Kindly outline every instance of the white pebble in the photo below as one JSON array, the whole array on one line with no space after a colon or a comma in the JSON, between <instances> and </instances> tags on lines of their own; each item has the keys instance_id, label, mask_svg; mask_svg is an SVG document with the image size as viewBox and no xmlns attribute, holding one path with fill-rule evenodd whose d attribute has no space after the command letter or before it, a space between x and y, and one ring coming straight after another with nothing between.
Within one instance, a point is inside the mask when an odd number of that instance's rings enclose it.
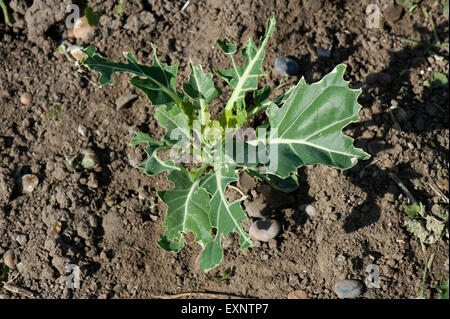
<instances>
[{"instance_id":1,"label":"white pebble","mask_svg":"<svg viewBox=\"0 0 450 319\"><path fill-rule=\"evenodd\" d=\"M27 105L31 103L32 101L32 95L30 93L26 92L24 93L20 96L20 100L22 104Z\"/></svg>"},{"instance_id":2,"label":"white pebble","mask_svg":"<svg viewBox=\"0 0 450 319\"><path fill-rule=\"evenodd\" d=\"M281 230L281 226L279 222L273 219L269 219L263 220L258 220L253 223L250 227L249 232L251 238L258 241L267 242L271 239L275 238L279 234Z\"/></svg>"},{"instance_id":3,"label":"white pebble","mask_svg":"<svg viewBox=\"0 0 450 319\"><path fill-rule=\"evenodd\" d=\"M21 183L22 187L22 191L25 193L32 193L39 183L39 181L38 177L32 174L27 174L23 176L22 175Z\"/></svg>"},{"instance_id":4,"label":"white pebble","mask_svg":"<svg viewBox=\"0 0 450 319\"><path fill-rule=\"evenodd\" d=\"M297 62L291 58L286 56L281 56L276 58L275 63L275 68L277 72L284 76L290 76L297 75L299 72L299 66Z\"/></svg>"},{"instance_id":5,"label":"white pebble","mask_svg":"<svg viewBox=\"0 0 450 319\"><path fill-rule=\"evenodd\" d=\"M78 128L78 132L81 136L86 137L88 133L88 129L84 126L83 125L79 125Z\"/></svg>"},{"instance_id":6,"label":"white pebble","mask_svg":"<svg viewBox=\"0 0 450 319\"><path fill-rule=\"evenodd\" d=\"M300 206L300 210L305 213L310 217L312 218L317 216L318 214L317 209L311 204L305 204Z\"/></svg>"},{"instance_id":7,"label":"white pebble","mask_svg":"<svg viewBox=\"0 0 450 319\"><path fill-rule=\"evenodd\" d=\"M27 239L26 235L20 234L22 235L17 235L16 240L21 246L25 245L27 241Z\"/></svg>"},{"instance_id":8,"label":"white pebble","mask_svg":"<svg viewBox=\"0 0 450 319\"><path fill-rule=\"evenodd\" d=\"M15 259L15 255L13 250L11 249L10 249L4 254L3 258L4 264L10 269L14 269L16 268Z\"/></svg>"}]
</instances>

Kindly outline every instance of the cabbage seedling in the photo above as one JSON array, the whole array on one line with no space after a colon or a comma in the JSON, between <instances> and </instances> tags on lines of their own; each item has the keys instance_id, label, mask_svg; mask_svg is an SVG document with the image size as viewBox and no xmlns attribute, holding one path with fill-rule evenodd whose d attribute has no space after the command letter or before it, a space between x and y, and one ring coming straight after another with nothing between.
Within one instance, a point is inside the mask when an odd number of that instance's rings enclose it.
<instances>
[{"instance_id":1,"label":"cabbage seedling","mask_svg":"<svg viewBox=\"0 0 450 319\"><path fill-rule=\"evenodd\" d=\"M341 64L319 82L308 85L303 78L286 92L273 100L269 99L271 91L269 86L258 89L258 78L265 75L262 66L265 53L264 49L275 28L274 16L268 20L265 32L257 45L249 38L241 52L246 61L241 65L237 64L234 57L238 47L226 40L218 40L217 44L231 60L233 68L214 72L230 86L231 94L220 117L216 119L211 116L209 106L221 93L212 80L212 75L204 73L201 66L190 64L191 72L187 83L183 83L181 92L176 85L178 64L170 66L159 61L153 44L153 65L147 66L139 63L132 53L125 53L126 63L112 61L98 54L92 45L83 51L87 56L83 61L90 69L100 73L100 85L113 84L113 75L117 72L127 72L133 75L129 82L143 92L156 108L155 119L167 130L163 139L158 141L153 140L148 134L137 132L130 145L144 144L148 159L138 167L153 176L167 170L167 177L174 185L173 189L157 192L159 196L168 207L164 223L166 230L159 238L158 245L166 251L178 252L184 245L183 234L192 232L203 249L200 264L202 270L207 271L219 265L224 257L220 239L234 232L238 233L241 250L250 247L254 244L240 223L247 218L241 206L242 198L229 203L226 194L228 185L238 180L238 173L243 170L278 189L288 192L298 188L297 168L306 165L322 164L348 170L356 164L358 159L366 159L370 156L362 150L353 146L353 139L343 134L342 130L346 125L359 119L358 112L361 106L356 102L361 90L350 89L343 77L346 66ZM241 129L250 117L265 110L269 120L254 131ZM161 154L162 150L170 150L171 158L163 161ZM246 98L248 92L254 92L251 105Z\"/></svg>"}]
</instances>

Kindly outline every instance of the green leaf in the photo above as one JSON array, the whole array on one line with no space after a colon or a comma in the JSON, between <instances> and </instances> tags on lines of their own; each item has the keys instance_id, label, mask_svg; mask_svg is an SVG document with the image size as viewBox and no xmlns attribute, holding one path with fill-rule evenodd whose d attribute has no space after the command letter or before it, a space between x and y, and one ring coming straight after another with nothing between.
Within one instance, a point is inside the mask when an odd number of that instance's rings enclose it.
<instances>
[{"instance_id":1,"label":"green leaf","mask_svg":"<svg viewBox=\"0 0 450 319\"><path fill-rule=\"evenodd\" d=\"M226 39L220 40L215 41L225 54L233 55L232 54L236 53L237 49L236 45L228 42Z\"/></svg>"},{"instance_id":2,"label":"green leaf","mask_svg":"<svg viewBox=\"0 0 450 319\"><path fill-rule=\"evenodd\" d=\"M167 228L164 234L160 236L158 243L160 247L168 251L178 251L184 246L183 233L193 232L196 236L195 241L200 243L202 247L213 240L211 232L212 229L209 214L209 196L206 190L198 186L200 181L194 181L192 177L186 169L182 168L178 171L171 171L167 177L174 185L173 190L161 191L157 194L168 207L165 219L163 225Z\"/></svg>"},{"instance_id":3,"label":"green leaf","mask_svg":"<svg viewBox=\"0 0 450 319\"><path fill-rule=\"evenodd\" d=\"M9 267L2 263L0 263L0 283L7 280L8 276L9 273L13 271L12 270L8 268Z\"/></svg>"},{"instance_id":4,"label":"green leaf","mask_svg":"<svg viewBox=\"0 0 450 319\"><path fill-rule=\"evenodd\" d=\"M156 118L159 124L166 128L167 131L165 136L165 140L170 142L173 144L179 142L181 138L183 141L183 146L190 142L189 127L189 119L187 115L183 112L179 106L175 105L170 108L166 105L162 105L156 109L154 117Z\"/></svg>"},{"instance_id":5,"label":"green leaf","mask_svg":"<svg viewBox=\"0 0 450 319\"><path fill-rule=\"evenodd\" d=\"M3 0L0 0L0 6L3 12L4 20L6 25L10 25L11 24L10 21L8 13L7 7Z\"/></svg>"},{"instance_id":6,"label":"green leaf","mask_svg":"<svg viewBox=\"0 0 450 319\"><path fill-rule=\"evenodd\" d=\"M164 171L180 170L180 169L172 160L163 161L159 158L157 152L159 147L150 146L144 148L144 150L148 156L148 159L143 163L137 166L139 168L144 169L147 175L152 176L157 175Z\"/></svg>"},{"instance_id":7,"label":"green leaf","mask_svg":"<svg viewBox=\"0 0 450 319\"><path fill-rule=\"evenodd\" d=\"M440 293L438 299L449 299L449 280L446 281L446 282L441 285L439 289Z\"/></svg>"},{"instance_id":8,"label":"green leaf","mask_svg":"<svg viewBox=\"0 0 450 319\"><path fill-rule=\"evenodd\" d=\"M265 53L264 48L275 27L275 20L273 16L268 21L265 34L260 40L260 44L258 48L252 39L249 39L242 51L242 55L246 58L243 66L237 66L233 57L237 46L229 44L225 40L217 42L218 44L226 54L230 55L233 63L233 69L229 70L219 70L215 71L217 75L224 79L229 85L233 92L226 105L225 114L227 124L232 118L231 110L240 108L239 110L245 109L245 104L244 100L246 91L255 90L258 88L258 77L267 74L261 70L261 68Z\"/></svg>"},{"instance_id":9,"label":"green leaf","mask_svg":"<svg viewBox=\"0 0 450 319\"><path fill-rule=\"evenodd\" d=\"M242 227L241 222L248 219L241 206L241 200L237 200L231 203L228 202L225 192L228 184L238 180L238 176L235 172L235 165L222 165L216 167L213 171L209 172L203 179L200 184L203 187L210 193L212 197L210 203L210 213L211 223L217 230L214 241L208 243L203 254L205 256L204 263L202 268L206 269L210 269L220 264L223 257L223 250L220 241L221 236L226 237L230 232L238 232L241 249L247 248L253 245L249 236Z\"/></svg>"},{"instance_id":10,"label":"green leaf","mask_svg":"<svg viewBox=\"0 0 450 319\"><path fill-rule=\"evenodd\" d=\"M433 89L443 87L448 84L448 79L446 74L438 72L434 72L433 75L433 82L432 82L430 87Z\"/></svg>"},{"instance_id":11,"label":"green leaf","mask_svg":"<svg viewBox=\"0 0 450 319\"><path fill-rule=\"evenodd\" d=\"M260 174L253 170L247 170L249 175L267 183L271 185L275 189L282 191L286 193L289 193L297 189L299 185L297 176L296 174L292 174L285 178L281 178L275 175L271 174Z\"/></svg>"},{"instance_id":12,"label":"green leaf","mask_svg":"<svg viewBox=\"0 0 450 319\"><path fill-rule=\"evenodd\" d=\"M136 131L138 132L134 132L136 136L130 141L130 146L135 146L140 144L145 143L149 145L158 144L158 145L163 143L159 142L155 142L148 134L142 132Z\"/></svg>"},{"instance_id":13,"label":"green leaf","mask_svg":"<svg viewBox=\"0 0 450 319\"><path fill-rule=\"evenodd\" d=\"M90 45L86 50L81 50L88 56L81 62L87 65L90 69L101 73L99 81L100 85L113 84L113 74L119 72L126 72L137 75L130 80L130 83L145 93L153 105L160 105L164 104L170 107L175 104L180 104L182 100L182 94L176 91L176 77L178 69L178 64L170 66L160 62L156 55L156 46L152 45L153 51L153 65L149 67L138 63L135 57L132 53L124 53L128 63L119 62L115 62L103 57L96 53L96 48Z\"/></svg>"},{"instance_id":14,"label":"green leaf","mask_svg":"<svg viewBox=\"0 0 450 319\"><path fill-rule=\"evenodd\" d=\"M159 149L163 148L167 148L167 142L163 141L154 142L147 134L140 132L135 132L136 136L130 143L131 146L135 146L139 144L144 143L148 145L147 147L144 147L144 150L147 155L147 160L143 163L137 166L138 168L143 169L149 176L153 176L158 174L164 171L179 170L181 169L171 160L163 161L159 158L157 153Z\"/></svg>"},{"instance_id":15,"label":"green leaf","mask_svg":"<svg viewBox=\"0 0 450 319\"><path fill-rule=\"evenodd\" d=\"M210 102L221 94L220 90L215 86L212 80L212 74L205 74L202 69L201 65L195 66L190 62L191 73L189 78L189 82L183 84L183 89L185 93L189 97L194 100L194 107L200 111L201 121L202 125L206 125L206 118L209 114L207 108Z\"/></svg>"},{"instance_id":16,"label":"green leaf","mask_svg":"<svg viewBox=\"0 0 450 319\"><path fill-rule=\"evenodd\" d=\"M117 14L123 14L124 12L123 5L122 7L123 1L124 0L120 0L118 5L115 6L115 10Z\"/></svg>"},{"instance_id":17,"label":"green leaf","mask_svg":"<svg viewBox=\"0 0 450 319\"><path fill-rule=\"evenodd\" d=\"M274 101L275 104L279 106L280 106L286 102L292 93L295 88L296 87L291 87L289 90L277 97Z\"/></svg>"},{"instance_id":18,"label":"green leaf","mask_svg":"<svg viewBox=\"0 0 450 319\"><path fill-rule=\"evenodd\" d=\"M277 105L279 106L285 103L288 98L293 91L294 87L292 87L286 92L277 97L273 102L268 99L271 92L271 88L267 85L261 89L254 92L254 98L255 106L248 112L248 116L250 117L273 106Z\"/></svg>"},{"instance_id":19,"label":"green leaf","mask_svg":"<svg viewBox=\"0 0 450 319\"><path fill-rule=\"evenodd\" d=\"M321 164L346 169L350 168L356 165L358 159L368 159L370 155L353 146L353 139L343 134L342 130L346 125L359 119L358 112L361 107L356 100L362 90L353 90L348 88L348 83L342 78L345 70L345 65L341 64L319 82L311 85L306 84L303 77L295 87L282 107L272 106L269 110L269 121L271 130L267 137L262 136L248 142L253 147L266 145L270 154L270 162L265 165L266 173L276 174L281 177L288 177L291 173L295 173L299 166Z\"/></svg>"},{"instance_id":20,"label":"green leaf","mask_svg":"<svg viewBox=\"0 0 450 319\"><path fill-rule=\"evenodd\" d=\"M271 89L269 85L265 85L262 89L254 91L253 94L253 96L254 102L256 106L265 104L268 100L271 93Z\"/></svg>"},{"instance_id":21,"label":"green leaf","mask_svg":"<svg viewBox=\"0 0 450 319\"><path fill-rule=\"evenodd\" d=\"M219 280L222 281L226 281L232 277L233 273L233 268L229 267L225 270L225 271L223 275L221 276Z\"/></svg>"},{"instance_id":22,"label":"green leaf","mask_svg":"<svg viewBox=\"0 0 450 319\"><path fill-rule=\"evenodd\" d=\"M444 4L444 13L448 15L449 13L449 1L447 0ZM448 285L448 282L447 283Z\"/></svg>"},{"instance_id":23,"label":"green leaf","mask_svg":"<svg viewBox=\"0 0 450 319\"><path fill-rule=\"evenodd\" d=\"M415 203L414 204L408 205L404 207L404 211L407 216L413 219L416 219L422 216L424 214L422 213L421 213L423 209L423 206L420 202L419 204Z\"/></svg>"},{"instance_id":24,"label":"green leaf","mask_svg":"<svg viewBox=\"0 0 450 319\"><path fill-rule=\"evenodd\" d=\"M261 89L254 91L253 94L254 106L250 109L248 113L248 117L250 117L270 107L273 103L273 102L269 100L269 97L271 93L271 89L270 86L266 85Z\"/></svg>"},{"instance_id":25,"label":"green leaf","mask_svg":"<svg viewBox=\"0 0 450 319\"><path fill-rule=\"evenodd\" d=\"M92 7L88 7L84 10L84 14L86 17L87 21L90 26L97 26L99 22L100 16L101 18L101 13L99 12L95 12Z\"/></svg>"}]
</instances>

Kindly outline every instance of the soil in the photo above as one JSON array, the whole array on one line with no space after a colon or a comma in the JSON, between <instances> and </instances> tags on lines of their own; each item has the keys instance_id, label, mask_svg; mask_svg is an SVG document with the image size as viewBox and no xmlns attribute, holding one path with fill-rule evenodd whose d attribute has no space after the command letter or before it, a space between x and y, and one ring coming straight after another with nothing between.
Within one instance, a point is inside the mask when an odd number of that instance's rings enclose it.
<instances>
[{"instance_id":1,"label":"soil","mask_svg":"<svg viewBox=\"0 0 450 319\"><path fill-rule=\"evenodd\" d=\"M420 294L425 266L431 255L435 256L426 274L424 297L435 298L440 284L448 279L449 267L448 237L422 248L419 240L405 229L403 207L409 201L388 173L395 173L417 200L424 204L428 212L448 208L449 182L449 101L448 86L431 90L423 85L425 80L432 81L433 72L449 73L448 51L431 52L429 45L415 46L404 38L432 43L433 27L419 6L412 12L385 12L382 28L366 28L366 6L375 1L249 1L193 1L182 11L185 1L124 1L124 15L115 13L116 1L75 1L82 9L88 5L103 11L94 37L85 43L72 39L65 25L67 1L13 0L9 3L12 27L0 22L0 255L9 255L8 263L15 269L5 278L43 298L152 298L159 295L200 292L224 293L234 296L265 298L286 298L291 291L303 290L302 298L338 298L333 286L341 279L365 280L367 264L377 264L380 272L379 288L367 288L360 298L416 298ZM188 79L190 61L202 65L206 72L230 67L230 62L214 42L219 38L226 38L242 47L249 37L259 38L272 11L277 21L276 30L267 47L264 68L268 73L259 85L270 84L276 96L298 81L300 77L282 77L274 68L274 59L282 54L299 60L302 75L310 83L317 81L341 62L348 65L345 75L352 87L362 87L360 121L347 127L343 132L355 138L355 145L373 154L372 158L346 171L320 166L299 168L300 189L288 194L281 194L245 175L237 185L250 199L267 208L264 212L281 222L282 232L273 242L259 244L247 250L240 250L237 241L228 240L223 263L208 273L202 273L198 264L200 248L188 234L186 247L178 254L165 253L156 244L166 209L155 192L172 187L164 175L149 177L133 166L143 160L142 150L128 145L135 129L146 132L159 140L165 133L153 117L154 109L142 94L128 84L128 74L117 75L113 86L97 87L98 75L79 67L72 58L54 50L62 39L78 45L94 44L102 54L116 60L123 59L122 51L133 51L142 63L151 63L151 43L156 43L160 60L172 64L180 60L178 86ZM442 42L448 42L448 15L443 14L442 1L424 0L421 5L432 13L437 35ZM87 148L94 150L101 164L93 170L75 169L67 165L67 157ZM30 195L20 192L19 177L31 172L39 178L39 185ZM72 290L66 287L66 268L70 263L80 268L80 287ZM20 104L20 94L28 91L34 96L31 105ZM309 202L317 208L317 214L306 215L300 208ZM27 298L1 288L0 298ZM318 47L331 48L331 57L317 56ZM227 97L226 93L213 106L218 115ZM265 120L265 114L251 122L252 127ZM227 93L224 83L216 79L218 85ZM381 9L390 1L377 1ZM231 278L220 280L230 270ZM88 129L80 134L79 125Z\"/></svg>"}]
</instances>

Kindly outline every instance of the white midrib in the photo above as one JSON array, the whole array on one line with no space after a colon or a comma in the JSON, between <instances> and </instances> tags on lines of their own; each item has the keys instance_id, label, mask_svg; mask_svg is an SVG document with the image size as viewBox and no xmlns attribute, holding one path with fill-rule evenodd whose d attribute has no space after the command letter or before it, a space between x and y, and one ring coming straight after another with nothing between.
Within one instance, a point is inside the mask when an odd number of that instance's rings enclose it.
<instances>
[{"instance_id":1,"label":"white midrib","mask_svg":"<svg viewBox=\"0 0 450 319\"><path fill-rule=\"evenodd\" d=\"M257 139L249 141L247 143L253 146L257 146L259 142L263 143L264 144L290 144L288 145L297 144L306 145L315 148L323 150L329 152L346 156L354 157L356 155L330 149L311 143L308 142L304 140L282 139L276 138L278 139L269 139L268 143L265 139Z\"/></svg>"},{"instance_id":2,"label":"white midrib","mask_svg":"<svg viewBox=\"0 0 450 319\"><path fill-rule=\"evenodd\" d=\"M150 80L158 86L160 90L161 90L172 98L175 102L175 103L179 104L181 103L181 99L171 90L159 82L145 74L142 70L137 64L132 62L137 68L138 69L140 73L134 72L138 75L146 78ZM119 70L123 72L128 72L133 73L130 69L121 67L110 67L116 70ZM96 63L92 63L92 67L103 67L106 65ZM165 80L166 79L167 81L167 78L164 73ZM158 66L161 68L159 65Z\"/></svg>"},{"instance_id":3,"label":"white midrib","mask_svg":"<svg viewBox=\"0 0 450 319\"><path fill-rule=\"evenodd\" d=\"M201 109L200 111L201 125L205 125L206 123L206 121L204 111L206 106L205 103L204 99L202 98L200 94L199 93L198 100L199 98L200 108ZM200 89L201 87L196 74L194 72L194 79L197 86L197 91L200 92Z\"/></svg>"},{"instance_id":4,"label":"white midrib","mask_svg":"<svg viewBox=\"0 0 450 319\"><path fill-rule=\"evenodd\" d=\"M187 219L188 211L188 203L189 203L193 193L197 185L198 181L192 185L190 190L186 198L186 202L184 210L183 226L182 228L183 230L187 229L185 227Z\"/></svg>"},{"instance_id":5,"label":"white midrib","mask_svg":"<svg viewBox=\"0 0 450 319\"><path fill-rule=\"evenodd\" d=\"M229 208L228 201L227 203L226 197L221 187L220 180L221 182L222 177L221 170L219 169L217 170L216 185L217 189L221 197L222 201L224 204L223 205L227 211L236 227L235 228L243 238L246 238L245 242L249 242L248 237L246 234L242 232L241 227L241 226L234 217L232 213ZM219 212L220 214L220 209Z\"/></svg>"},{"instance_id":6,"label":"white midrib","mask_svg":"<svg viewBox=\"0 0 450 319\"><path fill-rule=\"evenodd\" d=\"M253 68L254 64L258 61L259 57L264 50L265 45L267 40L267 37L260 46L254 59L250 60L250 61L249 65L245 71L242 76L239 76L239 81L229 100L228 101L225 109L227 110L231 110L232 109L234 104L239 96L243 86L248 78L249 74Z\"/></svg>"}]
</instances>

